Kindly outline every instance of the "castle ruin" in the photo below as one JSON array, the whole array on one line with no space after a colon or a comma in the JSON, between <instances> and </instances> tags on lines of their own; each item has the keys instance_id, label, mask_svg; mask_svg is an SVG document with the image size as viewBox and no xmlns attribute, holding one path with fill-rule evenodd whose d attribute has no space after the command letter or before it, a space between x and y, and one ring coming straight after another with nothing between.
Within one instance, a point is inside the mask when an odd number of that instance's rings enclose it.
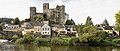
<instances>
[{"instance_id":1,"label":"castle ruin","mask_svg":"<svg viewBox=\"0 0 120 51\"><path fill-rule=\"evenodd\" d=\"M55 6L57 7L55 8L50 9L49 7L49 3L43 3L43 13L37 13L36 11L36 7L30 7L30 19L33 20L33 17L38 16L48 17L47 18L48 20L53 21L59 24L65 24L66 20L70 19L69 18L69 15L65 13L65 6L64 5L58 6L60 5Z\"/></svg>"}]
</instances>

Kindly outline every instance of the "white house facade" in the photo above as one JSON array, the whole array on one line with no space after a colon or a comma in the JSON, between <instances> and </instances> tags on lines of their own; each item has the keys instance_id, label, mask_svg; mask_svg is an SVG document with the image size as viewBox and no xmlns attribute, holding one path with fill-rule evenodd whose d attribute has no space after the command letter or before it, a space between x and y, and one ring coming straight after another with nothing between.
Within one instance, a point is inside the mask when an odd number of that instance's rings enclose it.
<instances>
[{"instance_id":1,"label":"white house facade","mask_svg":"<svg viewBox=\"0 0 120 51\"><path fill-rule=\"evenodd\" d=\"M48 24L44 24L41 29L41 35L46 36L50 36L51 34L51 29L49 25Z\"/></svg>"}]
</instances>

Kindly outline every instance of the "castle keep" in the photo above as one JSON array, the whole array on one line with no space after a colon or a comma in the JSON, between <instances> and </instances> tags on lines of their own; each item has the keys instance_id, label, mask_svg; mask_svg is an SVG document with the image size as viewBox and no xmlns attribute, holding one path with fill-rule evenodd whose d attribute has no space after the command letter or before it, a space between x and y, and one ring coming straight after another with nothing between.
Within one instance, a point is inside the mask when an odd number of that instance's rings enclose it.
<instances>
[{"instance_id":1,"label":"castle keep","mask_svg":"<svg viewBox=\"0 0 120 51\"><path fill-rule=\"evenodd\" d=\"M65 6L64 5L58 6L60 5L55 6L57 7L55 8L50 9L49 7L49 3L44 3L43 6L43 13L38 13L36 12L36 8L34 7L30 7L30 18L32 21L33 17L37 16L41 16L45 17L49 20L55 22L59 24L65 24L66 20L70 19L69 18L69 15L65 13Z\"/></svg>"}]
</instances>

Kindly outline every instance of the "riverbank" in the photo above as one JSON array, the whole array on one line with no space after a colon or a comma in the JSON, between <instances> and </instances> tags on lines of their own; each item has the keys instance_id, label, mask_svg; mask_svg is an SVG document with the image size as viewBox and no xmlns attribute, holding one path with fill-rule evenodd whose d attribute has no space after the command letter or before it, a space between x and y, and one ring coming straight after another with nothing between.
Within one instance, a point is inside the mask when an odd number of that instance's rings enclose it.
<instances>
[{"instance_id":1,"label":"riverbank","mask_svg":"<svg viewBox=\"0 0 120 51\"><path fill-rule=\"evenodd\" d=\"M120 47L112 46L43 46L39 45L27 44L0 44L0 51L99 51L97 50L102 51L119 51L120 49Z\"/></svg>"}]
</instances>

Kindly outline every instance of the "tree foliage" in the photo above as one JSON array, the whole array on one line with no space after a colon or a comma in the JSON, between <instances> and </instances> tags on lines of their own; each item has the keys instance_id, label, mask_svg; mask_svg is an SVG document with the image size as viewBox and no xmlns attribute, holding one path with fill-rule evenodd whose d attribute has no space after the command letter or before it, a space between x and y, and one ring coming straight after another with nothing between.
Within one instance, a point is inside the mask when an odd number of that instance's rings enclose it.
<instances>
[{"instance_id":1,"label":"tree foliage","mask_svg":"<svg viewBox=\"0 0 120 51\"><path fill-rule=\"evenodd\" d=\"M35 16L33 19L36 21L40 22L44 20L44 17L40 16Z\"/></svg>"},{"instance_id":2,"label":"tree foliage","mask_svg":"<svg viewBox=\"0 0 120 51\"><path fill-rule=\"evenodd\" d=\"M47 18L47 14L43 14L44 20L47 21L48 19Z\"/></svg>"},{"instance_id":3,"label":"tree foliage","mask_svg":"<svg viewBox=\"0 0 120 51\"><path fill-rule=\"evenodd\" d=\"M115 14L115 20L116 18L115 25L115 30L118 30L119 32L120 28L120 10L119 12Z\"/></svg>"},{"instance_id":4,"label":"tree foliage","mask_svg":"<svg viewBox=\"0 0 120 51\"><path fill-rule=\"evenodd\" d=\"M90 26L78 25L80 26L76 26L77 30L79 34L79 38L80 42L85 44L92 45L100 45L102 42L103 41L106 39L107 33L106 32L97 30L95 26Z\"/></svg>"},{"instance_id":5,"label":"tree foliage","mask_svg":"<svg viewBox=\"0 0 120 51\"><path fill-rule=\"evenodd\" d=\"M67 20L65 24L66 25L75 25L75 21L74 23L73 19L69 20Z\"/></svg>"},{"instance_id":6,"label":"tree foliage","mask_svg":"<svg viewBox=\"0 0 120 51\"><path fill-rule=\"evenodd\" d=\"M92 18L89 17L91 16L88 16L86 22L85 26L86 25L94 26L93 25Z\"/></svg>"},{"instance_id":7,"label":"tree foliage","mask_svg":"<svg viewBox=\"0 0 120 51\"><path fill-rule=\"evenodd\" d=\"M14 25L19 25L20 23L20 21L18 17L16 17L13 22Z\"/></svg>"}]
</instances>

